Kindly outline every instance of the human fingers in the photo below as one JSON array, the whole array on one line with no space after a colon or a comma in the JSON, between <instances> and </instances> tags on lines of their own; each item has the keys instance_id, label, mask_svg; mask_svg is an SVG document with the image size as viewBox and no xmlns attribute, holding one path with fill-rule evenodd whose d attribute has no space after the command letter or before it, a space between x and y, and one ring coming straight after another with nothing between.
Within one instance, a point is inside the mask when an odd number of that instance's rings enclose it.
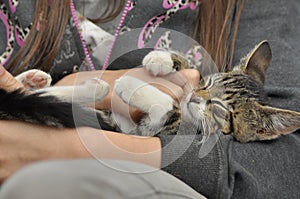
<instances>
[{"instance_id":1,"label":"human fingers","mask_svg":"<svg viewBox=\"0 0 300 199\"><path fill-rule=\"evenodd\" d=\"M164 77L158 77L154 76L144 69L142 68L137 68L126 71L118 78L122 78L122 76L130 76L139 79L148 84L152 85L161 91L171 96L174 100L179 101L183 95L183 89L178 85L173 83L168 80L163 78ZM131 120L135 122L139 120L143 115L144 113L139 110L138 109L138 108L131 107L126 103L113 91L112 90L111 102L110 102L112 110L114 113L118 113L126 118L131 118ZM149 94L144 96L145 100L146 101L150 97L154 96L150 93ZM144 87L141 85L136 85L137 90L138 89Z\"/></svg>"},{"instance_id":2,"label":"human fingers","mask_svg":"<svg viewBox=\"0 0 300 199\"><path fill-rule=\"evenodd\" d=\"M163 92L169 95L173 98L177 100L181 98L183 95L184 94L183 87L181 87L181 84L177 83L176 82L174 79L176 79L174 76L173 82L168 79L172 79L173 78L167 78L167 76L154 76L148 72L148 71L143 68L137 68L135 69L129 70L128 72L123 75L131 76L137 78L154 86Z\"/></svg>"},{"instance_id":3,"label":"human fingers","mask_svg":"<svg viewBox=\"0 0 300 199\"><path fill-rule=\"evenodd\" d=\"M5 89L3 90L12 91L21 88L23 88L23 85L14 78L1 64L0 66L0 88Z\"/></svg>"},{"instance_id":4,"label":"human fingers","mask_svg":"<svg viewBox=\"0 0 300 199\"><path fill-rule=\"evenodd\" d=\"M189 93L194 87L198 85L200 78L200 74L198 70L192 69L185 69L178 72L169 74L170 75L166 75L165 78L166 79L171 82L179 86L183 89L184 93Z\"/></svg>"}]
</instances>

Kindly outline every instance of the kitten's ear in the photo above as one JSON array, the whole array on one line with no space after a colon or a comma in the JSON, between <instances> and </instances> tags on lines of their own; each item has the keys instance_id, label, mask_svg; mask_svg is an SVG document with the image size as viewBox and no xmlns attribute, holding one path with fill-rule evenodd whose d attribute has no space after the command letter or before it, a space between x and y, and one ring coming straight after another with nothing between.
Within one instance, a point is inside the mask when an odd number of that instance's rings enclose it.
<instances>
[{"instance_id":1,"label":"kitten's ear","mask_svg":"<svg viewBox=\"0 0 300 199\"><path fill-rule=\"evenodd\" d=\"M272 58L272 54L270 46L268 42L267 41L263 41L257 45L242 61L241 68L243 72L251 76L256 80L261 83L264 84L265 80L265 77L267 69L270 63Z\"/></svg>"},{"instance_id":2,"label":"kitten's ear","mask_svg":"<svg viewBox=\"0 0 300 199\"><path fill-rule=\"evenodd\" d=\"M293 132L300 128L300 113L298 112L287 110L265 106L261 106L260 108L261 120L259 126L259 127L256 132L258 137L263 138L260 140L269 140L277 137L281 135L285 135Z\"/></svg>"}]
</instances>

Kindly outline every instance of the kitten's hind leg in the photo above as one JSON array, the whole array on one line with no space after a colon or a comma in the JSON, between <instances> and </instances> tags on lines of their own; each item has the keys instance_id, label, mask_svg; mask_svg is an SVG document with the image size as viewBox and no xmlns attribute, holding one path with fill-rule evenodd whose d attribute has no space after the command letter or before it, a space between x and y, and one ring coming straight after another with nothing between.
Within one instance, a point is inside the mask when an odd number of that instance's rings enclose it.
<instances>
[{"instance_id":1,"label":"kitten's hind leg","mask_svg":"<svg viewBox=\"0 0 300 199\"><path fill-rule=\"evenodd\" d=\"M131 106L135 107L142 111L146 113L148 117L147 118L148 128L153 130L154 134L158 132L155 132L162 127L165 123L168 118L166 118L167 113L173 110L175 102L172 97L164 93L155 87L151 85L136 78L129 76L124 76L115 81L115 91L117 94L123 101Z\"/></svg>"},{"instance_id":2,"label":"kitten's hind leg","mask_svg":"<svg viewBox=\"0 0 300 199\"><path fill-rule=\"evenodd\" d=\"M22 73L14 78L22 84L23 84L25 88L33 89L37 89L42 88L49 87L51 83L52 79L50 75L40 70L36 69L32 69Z\"/></svg>"},{"instance_id":3,"label":"kitten's hind leg","mask_svg":"<svg viewBox=\"0 0 300 199\"><path fill-rule=\"evenodd\" d=\"M96 78L89 80L85 81L85 83L81 85L69 86L55 86L47 88L37 90L37 92L44 92L44 95L53 95L64 101L69 102L84 103L88 103L102 100L108 93L109 91L109 84L104 81L97 78Z\"/></svg>"}]
</instances>

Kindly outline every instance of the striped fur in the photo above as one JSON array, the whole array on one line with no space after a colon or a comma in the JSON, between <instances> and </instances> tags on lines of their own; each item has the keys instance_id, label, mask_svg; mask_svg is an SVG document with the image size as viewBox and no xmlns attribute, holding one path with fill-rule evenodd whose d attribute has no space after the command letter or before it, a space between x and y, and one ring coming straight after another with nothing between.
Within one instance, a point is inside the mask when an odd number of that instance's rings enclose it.
<instances>
[{"instance_id":1,"label":"striped fur","mask_svg":"<svg viewBox=\"0 0 300 199\"><path fill-rule=\"evenodd\" d=\"M208 135L214 133L222 132L225 134L230 134L236 139L241 142L245 142L259 140L267 140L274 139L282 135L291 133L300 128L300 113L293 111L280 109L267 105L267 98L264 89L265 75L272 57L270 46L267 41L263 41L254 48L246 57L242 58L240 64L234 67L233 71L211 74L203 78L195 89L193 93L188 96L184 105L184 115L188 117L198 128L203 134ZM174 107L173 114L168 113L170 117L158 133L167 134L176 134L178 127L182 121L181 111L174 101ZM173 61L173 66L175 70L186 68L186 63L183 56L175 55L173 51L169 53ZM150 58L146 56L147 60L151 60L146 67L152 74L157 74L156 69L151 69L151 65L155 65L155 57ZM143 118L141 124L144 128L148 126ZM177 64L184 63L182 67ZM156 57L159 54L155 53Z\"/></svg>"}]
</instances>

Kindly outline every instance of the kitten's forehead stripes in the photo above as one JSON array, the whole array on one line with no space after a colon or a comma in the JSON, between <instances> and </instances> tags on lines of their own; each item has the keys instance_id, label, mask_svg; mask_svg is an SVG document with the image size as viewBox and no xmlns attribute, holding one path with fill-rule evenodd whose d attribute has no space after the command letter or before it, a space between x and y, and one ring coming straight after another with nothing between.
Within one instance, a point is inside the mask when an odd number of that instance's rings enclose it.
<instances>
[{"instance_id":1,"label":"kitten's forehead stripes","mask_svg":"<svg viewBox=\"0 0 300 199\"><path fill-rule=\"evenodd\" d=\"M200 87L200 89L204 89L203 90L211 88L214 84L222 81L221 75L216 74L216 75L207 76L203 78L203 82L205 83L204 85Z\"/></svg>"},{"instance_id":2,"label":"kitten's forehead stripes","mask_svg":"<svg viewBox=\"0 0 300 199\"><path fill-rule=\"evenodd\" d=\"M253 79L248 77L249 76L241 75L233 75L231 79L229 78L231 77L227 77L223 78L227 81L224 81L225 94L234 98L234 97L239 98L243 97L246 98L254 98L259 100L260 97L263 93L263 87L258 82Z\"/></svg>"},{"instance_id":3,"label":"kitten's forehead stripes","mask_svg":"<svg viewBox=\"0 0 300 199\"><path fill-rule=\"evenodd\" d=\"M226 111L230 111L227 106L222 103L224 102L217 100L219 99L212 99L210 100L209 100L205 103L208 105L216 105L220 107Z\"/></svg>"}]
</instances>

